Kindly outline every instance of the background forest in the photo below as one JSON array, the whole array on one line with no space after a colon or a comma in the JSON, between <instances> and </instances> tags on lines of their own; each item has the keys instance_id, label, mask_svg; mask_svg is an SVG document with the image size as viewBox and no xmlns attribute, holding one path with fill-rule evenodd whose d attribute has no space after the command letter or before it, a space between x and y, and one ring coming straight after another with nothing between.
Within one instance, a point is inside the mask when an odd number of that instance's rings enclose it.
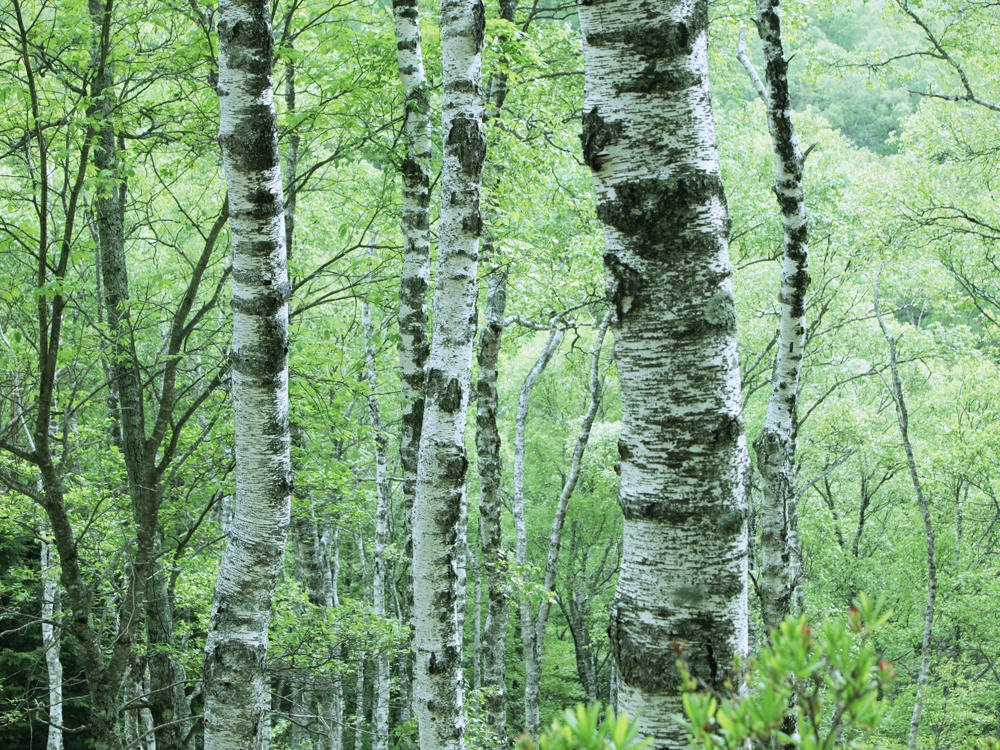
<instances>
[{"instance_id":1,"label":"background forest","mask_svg":"<svg viewBox=\"0 0 1000 750\"><path fill-rule=\"evenodd\" d=\"M109 680L115 728L130 749L200 747L201 671L213 590L232 508L230 248L218 135L216 7L201 0L118 0L103 30L83 0L0 0L0 748L52 748L49 706L58 703L65 749L92 747L93 700L82 675L88 662ZM917 746L937 749L1000 733L1000 245L1000 214L993 191L1000 164L1000 10L995 3L953 0L787 1L782 19L812 232L807 340L800 395L796 487L804 614L812 623L844 612L861 592L882 598L895 615L873 636L879 657L892 662L898 676L881 696L887 708L872 742L887 749L907 746L921 666L929 578L937 581ZM277 588L268 649L275 748L372 748L379 664L390 664L389 747L416 747L409 705L407 526L400 465L402 410L397 312L402 251L400 180L407 165L391 3L365 0L274 0L275 74L291 293L290 391L294 480L291 534ZM580 149L583 64L575 5L538 2L505 19L488 3L482 80L506 83L506 97L487 112L478 347L488 326L487 286L507 279L498 371L502 545L507 563L506 712L511 739L526 727L525 688L537 659L541 723L578 701L615 701L607 628L621 547L617 465L620 404L604 299L603 242L591 176ZM761 432L775 354L782 229L773 193L774 159L761 101L736 54L741 26L754 38L753 4L718 0L710 5L710 65L716 127L729 208L746 432L750 442ZM468 747L488 748L484 662L490 567L484 563L478 465L469 469L464 660L468 688ZM432 125L432 184L440 164L441 31L428 4L422 27ZM125 258L118 269L102 268L98 225L110 205L123 216ZM907 444L925 501L923 515L895 407L891 347L909 410ZM64 492L61 528L40 509L43 471L57 474ZM141 607L126 582L140 545L154 550ZM92 609L88 640L64 632L74 595ZM60 585L58 544L72 551L79 591ZM115 133L117 164L97 164L91 155L104 132ZM751 647L765 641L758 603L751 589ZM113 73L113 96L91 96L90 76ZM132 368L132 391L109 386L122 367ZM467 454L475 465L476 426L470 417ZM373 594L380 574L386 590L379 608ZM57 361L39 368L57 340ZM130 455L130 428L144 437ZM431 203L432 251L438 206Z\"/></svg>"}]
</instances>

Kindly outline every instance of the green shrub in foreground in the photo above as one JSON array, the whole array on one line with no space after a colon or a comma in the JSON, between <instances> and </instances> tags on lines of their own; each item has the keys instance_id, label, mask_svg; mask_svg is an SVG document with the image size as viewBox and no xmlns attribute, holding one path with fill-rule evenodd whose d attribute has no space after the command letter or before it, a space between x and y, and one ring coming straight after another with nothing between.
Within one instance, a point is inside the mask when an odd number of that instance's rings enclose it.
<instances>
[{"instance_id":1,"label":"green shrub in foreground","mask_svg":"<svg viewBox=\"0 0 1000 750\"><path fill-rule=\"evenodd\" d=\"M639 738L637 722L624 714L616 715L612 709L607 709L598 702L589 706L578 704L574 710L568 709L541 735L537 744L528 735L521 735L516 744L517 750L642 750L648 746L650 740Z\"/></svg>"},{"instance_id":2,"label":"green shrub in foreground","mask_svg":"<svg viewBox=\"0 0 1000 750\"><path fill-rule=\"evenodd\" d=\"M862 594L844 620L827 620L816 635L802 617L788 619L771 634L771 645L750 660L745 673L746 690L737 695L720 695L697 684L682 661L678 663L684 682L684 717L680 720L689 733L693 747L709 750L743 750L749 742L758 747L793 747L802 750L860 750L883 713L880 691L895 675L891 662L879 661L870 635L892 615Z\"/></svg>"}]
</instances>

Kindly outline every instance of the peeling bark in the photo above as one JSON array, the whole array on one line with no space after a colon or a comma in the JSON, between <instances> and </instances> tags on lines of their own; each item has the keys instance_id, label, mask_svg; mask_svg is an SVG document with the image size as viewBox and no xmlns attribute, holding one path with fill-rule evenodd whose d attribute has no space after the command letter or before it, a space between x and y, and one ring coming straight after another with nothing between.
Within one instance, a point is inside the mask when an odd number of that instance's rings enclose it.
<instances>
[{"instance_id":1,"label":"peeling bark","mask_svg":"<svg viewBox=\"0 0 1000 750\"><path fill-rule=\"evenodd\" d=\"M235 422L236 472L236 505L214 595L205 659L205 750L266 750L270 738L269 695L266 665L267 637L271 603L289 526L291 479L288 403L288 296L283 201L272 74L274 48L268 4L262 0L222 0L219 9L219 50L220 140L229 195L233 257L233 315L232 388Z\"/></svg>"},{"instance_id":2,"label":"peeling bark","mask_svg":"<svg viewBox=\"0 0 1000 750\"><path fill-rule=\"evenodd\" d=\"M618 709L639 717L640 730L657 750L686 747L687 738L673 717L683 712L675 646L682 644L693 675L714 687L722 684L734 659L747 654L747 451L740 410L740 384L727 238L729 223L718 163L707 76L707 1L697 0L640 5L624 0L597 0L579 6L585 58L585 95L582 137L584 156L595 177L599 218L604 223L607 296L612 309L622 404L620 504L624 513L623 560L608 628L618 676Z\"/></svg>"}]
</instances>

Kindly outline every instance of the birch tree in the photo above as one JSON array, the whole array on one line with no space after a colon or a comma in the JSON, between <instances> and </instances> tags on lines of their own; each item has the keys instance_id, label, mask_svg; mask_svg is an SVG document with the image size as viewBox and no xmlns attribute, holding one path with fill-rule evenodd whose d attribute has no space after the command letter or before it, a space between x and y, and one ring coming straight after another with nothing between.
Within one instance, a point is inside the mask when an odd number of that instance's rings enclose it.
<instances>
[{"instance_id":1,"label":"birch tree","mask_svg":"<svg viewBox=\"0 0 1000 750\"><path fill-rule=\"evenodd\" d=\"M270 732L266 655L271 602L287 534L290 512L291 473L288 404L288 287L282 189L272 74L274 49L268 3L259 0L224 0L219 6L219 49L220 139L229 198L233 259L233 315L232 392L235 418L236 502L214 596L205 656L205 750L267 750Z\"/></svg>"},{"instance_id":2,"label":"birch tree","mask_svg":"<svg viewBox=\"0 0 1000 750\"><path fill-rule=\"evenodd\" d=\"M622 565L609 628L618 681L618 709L640 717L641 730L658 749L684 747L687 739L672 718L681 712L680 683L675 661L680 647L698 678L720 687L734 659L747 653L747 544L745 482L748 459L743 429L728 243L728 216L719 170L707 77L707 1L701 0L646 4L610 0L579 6L586 64L582 138L584 159L596 179L598 216L604 225L607 296L613 312L622 405L620 502L624 517Z\"/></svg>"},{"instance_id":3,"label":"birch tree","mask_svg":"<svg viewBox=\"0 0 1000 750\"><path fill-rule=\"evenodd\" d=\"M383 427L377 391L377 368L370 305L366 298L361 305L362 326L365 340L366 377L369 389L368 404L375 449L376 523L373 556L372 600L375 616L386 618L386 549L391 497L386 465L387 458L386 453L387 438ZM381 648L375 654L375 671L372 750L384 750L388 749L390 654Z\"/></svg>"},{"instance_id":4,"label":"birch tree","mask_svg":"<svg viewBox=\"0 0 1000 750\"><path fill-rule=\"evenodd\" d=\"M808 224L802 181L804 159L796 137L789 94L788 65L783 49L780 14L776 0L757 0L757 26L765 61L765 80L760 79L746 52L745 33L741 29L739 57L765 105L777 173L774 189L780 207L784 241L783 249L779 323L770 397L762 431L754 442L763 498L759 522L761 533L761 568L758 586L765 630L770 633L792 610L796 592L800 592L800 554L797 531L795 452L796 448L798 396L806 337L805 298L810 279L808 269Z\"/></svg>"},{"instance_id":5,"label":"birch tree","mask_svg":"<svg viewBox=\"0 0 1000 750\"><path fill-rule=\"evenodd\" d=\"M458 598L463 589L465 543L458 538L464 516L466 461L464 436L471 379L472 338L476 320L476 277L481 224L479 198L485 139L482 130L482 105L479 91L482 43L484 36L484 9L480 0L443 0L441 7L443 71L443 154L440 229L433 304L434 324L427 374L427 391L418 462L413 521L414 630L414 704L422 750L454 750L464 748L464 729L461 614Z\"/></svg>"},{"instance_id":6,"label":"birch tree","mask_svg":"<svg viewBox=\"0 0 1000 750\"><path fill-rule=\"evenodd\" d=\"M497 426L499 399L497 384L497 370L506 304L507 273L501 270L489 276L485 318L477 354L478 369L477 394L477 426L476 439L480 488L480 532L483 563L486 572L488 595L487 615L482 640L485 644L483 663L483 685L486 689L484 704L488 724L498 743L507 741L505 664L506 658L506 638L509 615L508 601L510 592L502 542L502 476L500 435Z\"/></svg>"}]
</instances>

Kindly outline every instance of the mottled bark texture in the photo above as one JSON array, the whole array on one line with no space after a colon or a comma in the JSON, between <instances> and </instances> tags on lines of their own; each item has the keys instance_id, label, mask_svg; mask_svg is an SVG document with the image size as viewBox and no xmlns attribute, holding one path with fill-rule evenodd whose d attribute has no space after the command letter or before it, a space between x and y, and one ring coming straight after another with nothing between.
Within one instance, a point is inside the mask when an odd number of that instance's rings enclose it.
<instances>
[{"instance_id":1,"label":"mottled bark texture","mask_svg":"<svg viewBox=\"0 0 1000 750\"><path fill-rule=\"evenodd\" d=\"M430 105L423 65L418 0L393 0L398 68L404 91L404 111L403 134L407 152L402 165L402 226L404 237L403 269L400 279L400 303L398 313L400 336L399 347L403 410L400 455L403 477L403 494L407 513L411 512L415 490L418 453L423 419L426 364L428 354L426 296L429 284L430 262L429 208L430 204L431 150L429 111Z\"/></svg>"},{"instance_id":2,"label":"mottled bark texture","mask_svg":"<svg viewBox=\"0 0 1000 750\"><path fill-rule=\"evenodd\" d=\"M464 747L464 725L461 623L465 544L458 536L463 527L467 462L463 443L471 379L472 340L476 322L476 280L480 230L480 181L486 144L482 129L482 104L479 89L482 42L484 37L484 9L480 0L442 0L441 9L443 80L443 153L440 228L433 307L434 326L428 368L426 399L419 454L413 521L414 631L414 702L421 750L455 750Z\"/></svg>"},{"instance_id":3,"label":"mottled bark texture","mask_svg":"<svg viewBox=\"0 0 1000 750\"><path fill-rule=\"evenodd\" d=\"M618 708L631 715L639 713L640 728L658 750L686 747L686 736L673 717L682 713L675 647L681 647L695 677L720 687L735 659L747 653L747 575L746 480L748 457L740 410L740 384L727 236L729 223L718 164L707 77L707 1L635 2L628 0L595 0L580 5L585 61L585 95L582 138L584 158L595 176L599 219L604 223L607 296L615 315L613 326L622 400L620 503L624 517L622 568L608 628L618 675Z\"/></svg>"},{"instance_id":4,"label":"mottled bark texture","mask_svg":"<svg viewBox=\"0 0 1000 750\"><path fill-rule=\"evenodd\" d=\"M510 591L507 563L502 545L502 489L501 440L497 425L499 402L497 383L497 369L506 307L507 273L499 270L488 277L485 322L480 335L477 357L478 366L476 442L480 483L480 533L482 558L487 581L488 597L487 615L482 640L485 645L483 653L482 684L485 689L484 704L489 729L498 743L507 743L505 660Z\"/></svg>"},{"instance_id":5,"label":"mottled bark texture","mask_svg":"<svg viewBox=\"0 0 1000 750\"><path fill-rule=\"evenodd\" d=\"M269 745L269 696L265 663L271 602L289 525L291 482L287 379L289 285L286 266L283 202L272 75L274 49L268 4L262 0L224 0L219 7L219 49L220 141L229 196L233 260L233 317L232 392L235 420L236 504L216 587L205 649L205 750L263 750Z\"/></svg>"},{"instance_id":6,"label":"mottled bark texture","mask_svg":"<svg viewBox=\"0 0 1000 750\"><path fill-rule=\"evenodd\" d=\"M776 167L775 193L780 208L784 236L777 350L772 375L772 388L763 428L754 444L763 497L759 519L761 560L758 588L765 630L771 632L792 611L800 585L800 554L797 531L795 458L797 425L797 404L806 335L805 307L806 293L810 280L808 269L808 223L802 183L803 161L793 124L787 73L788 65L783 48L777 0L757 0L757 26L765 61L765 79L761 82L746 53L744 36L741 31L739 56L764 101Z\"/></svg>"},{"instance_id":7,"label":"mottled bark texture","mask_svg":"<svg viewBox=\"0 0 1000 750\"><path fill-rule=\"evenodd\" d=\"M426 364L429 351L426 302L430 273L430 189L431 171L430 104L423 64L418 0L394 0L393 5L398 68L404 92L404 120L402 129L407 153L401 166L402 186L402 226L404 237L403 267L401 271L398 316L402 414L401 418L400 461L404 507L404 545L406 562L412 563L412 516L416 486L417 465L424 411ZM407 617L413 612L413 580L411 570L407 572L403 608ZM412 654L403 660L408 693L413 680Z\"/></svg>"}]
</instances>

